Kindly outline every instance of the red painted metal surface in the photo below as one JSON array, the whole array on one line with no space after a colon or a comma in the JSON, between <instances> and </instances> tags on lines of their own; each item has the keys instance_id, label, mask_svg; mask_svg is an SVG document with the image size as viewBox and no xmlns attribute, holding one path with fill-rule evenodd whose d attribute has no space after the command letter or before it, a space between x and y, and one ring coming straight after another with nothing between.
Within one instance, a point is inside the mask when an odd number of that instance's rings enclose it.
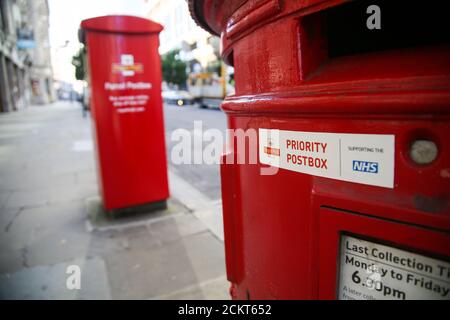
<instances>
[{"instance_id":1,"label":"red painted metal surface","mask_svg":"<svg viewBox=\"0 0 450 320\"><path fill-rule=\"evenodd\" d=\"M234 1L190 0L190 11L199 24L209 31L222 37L222 57L235 67L236 95L227 98L221 106L228 116L228 128L255 129L263 128L310 132L373 134L395 135L395 176L393 189L328 179L281 169L273 176L260 176L261 164L221 164L221 171L227 275L231 285L230 293L234 299L335 299L336 295L340 234L347 233L369 238L450 260L450 58L450 45L440 44L360 53L331 57L327 47L327 33L321 16L312 14L340 5L343 1ZM408 155L411 144L415 139L428 139L437 143L439 154L435 161L425 166L415 164ZM238 150L234 149L225 157L235 157Z\"/></svg>"},{"instance_id":2,"label":"red painted metal surface","mask_svg":"<svg viewBox=\"0 0 450 320\"><path fill-rule=\"evenodd\" d=\"M92 91L91 108L94 121L99 179L104 206L108 210L119 209L149 204L153 202L166 200L169 196L168 187L161 89L161 68L158 50L159 43L158 34L163 29L161 25L145 19L127 16L105 16L82 21L81 27L85 34L88 56L90 80Z\"/></svg>"}]
</instances>

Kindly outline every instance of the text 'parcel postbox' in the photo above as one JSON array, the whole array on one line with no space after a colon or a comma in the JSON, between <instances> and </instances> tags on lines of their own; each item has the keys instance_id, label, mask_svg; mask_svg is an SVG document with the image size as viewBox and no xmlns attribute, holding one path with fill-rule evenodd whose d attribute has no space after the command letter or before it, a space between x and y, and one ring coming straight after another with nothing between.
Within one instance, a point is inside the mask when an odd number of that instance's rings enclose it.
<instances>
[{"instance_id":1,"label":"text 'parcel postbox'","mask_svg":"<svg viewBox=\"0 0 450 320\"><path fill-rule=\"evenodd\" d=\"M190 0L189 5L194 19L207 30L221 37L223 59L235 68L236 94L227 98L221 106L227 115L229 128L256 132L257 164L235 162L241 151L236 143L222 158L221 170L227 276L232 285L230 291L234 299L450 299L450 43L446 25L445 10L429 3L409 4L398 9L393 1L254 0ZM243 151L252 153L252 147L249 143Z\"/></svg>"},{"instance_id":2,"label":"text 'parcel postbox'","mask_svg":"<svg viewBox=\"0 0 450 320\"><path fill-rule=\"evenodd\" d=\"M157 203L164 203L169 196L168 185L161 89L161 63L158 51L159 41L158 36L162 29L161 25L146 19L129 16L103 16L82 21L81 28L87 50L91 93L91 107L95 130L96 146L100 185L104 206L107 211L127 208L140 207Z\"/></svg>"}]
</instances>

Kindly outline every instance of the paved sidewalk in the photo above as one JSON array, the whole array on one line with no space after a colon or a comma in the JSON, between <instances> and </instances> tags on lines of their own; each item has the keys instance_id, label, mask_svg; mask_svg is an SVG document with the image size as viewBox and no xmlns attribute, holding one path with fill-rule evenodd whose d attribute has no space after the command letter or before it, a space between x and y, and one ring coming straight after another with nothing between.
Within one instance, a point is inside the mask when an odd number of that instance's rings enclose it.
<instances>
[{"instance_id":1,"label":"paved sidewalk","mask_svg":"<svg viewBox=\"0 0 450 320\"><path fill-rule=\"evenodd\" d=\"M88 228L86 199L98 197L95 164L92 148L90 120L81 118L81 110L78 104L56 103L42 107L33 107L21 112L0 115L0 298L55 299L228 299L228 283L225 278L223 239L220 213L221 201L212 201L174 173L170 173L173 212L160 216L112 226L98 229ZM78 265L82 269L81 290L70 290L66 289L67 269L68 265Z\"/></svg>"}]
</instances>

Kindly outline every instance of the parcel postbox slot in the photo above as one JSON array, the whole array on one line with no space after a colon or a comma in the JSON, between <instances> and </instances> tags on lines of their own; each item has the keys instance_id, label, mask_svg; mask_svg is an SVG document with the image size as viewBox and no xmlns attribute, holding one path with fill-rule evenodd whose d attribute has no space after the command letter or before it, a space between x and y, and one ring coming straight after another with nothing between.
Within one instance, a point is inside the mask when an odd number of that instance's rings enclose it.
<instances>
[{"instance_id":1,"label":"parcel postbox slot","mask_svg":"<svg viewBox=\"0 0 450 320\"><path fill-rule=\"evenodd\" d=\"M412 78L411 86L419 89L422 85L429 88L429 82L433 79L434 90L439 89L448 90L450 82L448 76L450 69L450 59L448 58L450 50L450 45L443 45L434 47L422 47L414 50L402 49L379 52L372 52L349 56L345 56L329 59L320 65L320 67L310 73L306 79L311 84L319 83L323 84L345 82L369 81L378 82L378 87L395 88L408 87L408 83L404 81L397 83L393 79L401 79ZM418 81L420 77L424 81Z\"/></svg>"},{"instance_id":2,"label":"parcel postbox slot","mask_svg":"<svg viewBox=\"0 0 450 320\"><path fill-rule=\"evenodd\" d=\"M446 11L438 9L438 5L421 6L414 3L404 6L395 1L369 1L363 0L348 3L299 18L299 62L302 80L309 80L319 74L326 76L326 72L335 72L341 67L342 79L377 79L411 75L420 76L447 74L450 69L450 35L447 31L446 18ZM371 30L367 28L366 23L369 16L366 12L367 6L377 4L381 10L381 30ZM428 15L437 17L431 21L423 19L423 24L421 18ZM333 76L330 80L337 81Z\"/></svg>"},{"instance_id":3,"label":"parcel postbox slot","mask_svg":"<svg viewBox=\"0 0 450 320\"><path fill-rule=\"evenodd\" d=\"M407 4L399 1L373 1L364 0L356 1L332 8L323 12L326 16L328 43L328 53L330 58L336 57L403 48L410 48L450 43L450 36L447 24L448 19L446 10L440 6L438 1L432 1L425 6L421 3L412 2ZM381 20L381 29L370 30L366 25L369 16L366 12L367 7L374 4L380 6ZM433 16L433 19L426 19L427 16Z\"/></svg>"}]
</instances>

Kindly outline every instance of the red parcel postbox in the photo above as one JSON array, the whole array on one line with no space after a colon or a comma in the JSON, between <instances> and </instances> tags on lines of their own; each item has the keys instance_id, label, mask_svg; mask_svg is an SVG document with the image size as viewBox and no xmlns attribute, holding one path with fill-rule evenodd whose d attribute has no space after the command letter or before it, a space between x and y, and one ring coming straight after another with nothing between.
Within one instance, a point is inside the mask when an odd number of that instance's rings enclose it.
<instances>
[{"instance_id":1,"label":"red parcel postbox","mask_svg":"<svg viewBox=\"0 0 450 320\"><path fill-rule=\"evenodd\" d=\"M91 109L94 122L100 185L104 206L107 211L135 207L144 208L148 205L163 204L169 196L161 90L161 64L158 52L159 40L158 36L162 29L161 25L146 19L129 16L105 16L84 20L81 24L82 36L87 49L91 92Z\"/></svg>"},{"instance_id":2,"label":"red parcel postbox","mask_svg":"<svg viewBox=\"0 0 450 320\"><path fill-rule=\"evenodd\" d=\"M207 30L221 37L223 59L235 68L236 94L225 99L222 108L227 114L229 128L256 132L257 164L237 162L238 142L222 157L221 172L227 276L231 284L230 294L236 299L450 299L450 46L441 10L427 3L411 4L398 10L394 1L306 1L266 0L244 1L194 0L189 3L193 18ZM377 13L381 13L381 29L377 28ZM244 152L252 152L252 146L247 142ZM427 15L434 21L422 23Z\"/></svg>"}]
</instances>

